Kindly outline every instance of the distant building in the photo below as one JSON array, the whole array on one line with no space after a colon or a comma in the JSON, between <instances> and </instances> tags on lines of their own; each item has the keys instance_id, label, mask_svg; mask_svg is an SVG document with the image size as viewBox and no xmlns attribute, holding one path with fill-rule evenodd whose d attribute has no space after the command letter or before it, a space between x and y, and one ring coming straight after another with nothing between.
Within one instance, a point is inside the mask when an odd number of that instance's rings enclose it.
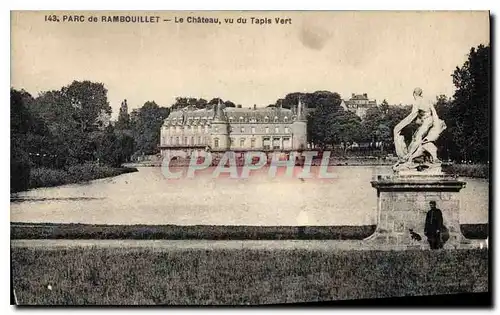
<instances>
[{"instance_id":1,"label":"distant building","mask_svg":"<svg viewBox=\"0 0 500 315\"><path fill-rule=\"evenodd\" d=\"M236 151L285 151L307 149L307 122L305 112L305 107L300 100L295 110L278 107L254 108L244 109L240 107L226 107L221 103L215 105L213 109L197 109L193 107L187 107L181 110L171 112L161 128L160 141L160 147L162 155L169 153L175 153L183 156L194 151L203 151L208 150L213 152Z\"/></svg>"},{"instance_id":2,"label":"distant building","mask_svg":"<svg viewBox=\"0 0 500 315\"><path fill-rule=\"evenodd\" d=\"M350 100L342 101L341 105L344 109L352 112L362 119L366 116L367 109L378 106L376 100L372 100L368 99L368 95L366 93L362 94L358 94L352 93Z\"/></svg>"}]
</instances>

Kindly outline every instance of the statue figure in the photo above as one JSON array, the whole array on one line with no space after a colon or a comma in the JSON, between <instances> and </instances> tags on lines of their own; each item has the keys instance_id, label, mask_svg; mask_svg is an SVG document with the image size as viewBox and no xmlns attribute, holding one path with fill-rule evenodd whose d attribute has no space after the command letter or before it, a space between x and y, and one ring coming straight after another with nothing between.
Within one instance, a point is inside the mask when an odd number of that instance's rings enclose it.
<instances>
[{"instance_id":1,"label":"statue figure","mask_svg":"<svg viewBox=\"0 0 500 315\"><path fill-rule=\"evenodd\" d=\"M187 121L187 108L183 107L185 108L182 108L181 124L184 125Z\"/></svg>"},{"instance_id":2,"label":"statue figure","mask_svg":"<svg viewBox=\"0 0 500 315\"><path fill-rule=\"evenodd\" d=\"M426 167L434 168L440 166L441 162L437 157L437 148L433 142L437 140L439 136L446 128L445 122L439 118L433 104L429 102L425 102L422 95L423 91L419 88L415 88L413 94L415 101L411 113L395 126L394 131L394 140L396 153L400 160L393 167L394 172L407 169L420 169L424 164L414 164L414 159L422 157L427 153L430 157L430 162ZM414 121L420 126L414 133L411 143L407 146L400 131Z\"/></svg>"}]
</instances>

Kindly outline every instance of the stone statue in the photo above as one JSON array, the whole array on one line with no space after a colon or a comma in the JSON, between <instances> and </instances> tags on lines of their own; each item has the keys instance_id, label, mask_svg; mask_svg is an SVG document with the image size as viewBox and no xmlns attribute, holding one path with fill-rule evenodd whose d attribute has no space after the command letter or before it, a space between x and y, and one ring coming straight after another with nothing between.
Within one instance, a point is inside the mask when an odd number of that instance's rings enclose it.
<instances>
[{"instance_id":1,"label":"stone statue","mask_svg":"<svg viewBox=\"0 0 500 315\"><path fill-rule=\"evenodd\" d=\"M439 118L432 103L424 101L422 94L424 92L419 88L415 88L413 94L415 101L411 113L395 126L394 131L394 140L396 153L400 161L393 166L393 170L397 171L413 169L421 170L427 168L435 168L441 166L441 162L437 157L437 148L433 142L437 140L439 136L446 128L445 122ZM413 121L420 125L414 134L411 142L407 147L401 131ZM424 158L428 155L431 160L426 163L422 163L418 164L414 163L414 159L419 158Z\"/></svg>"}]
</instances>

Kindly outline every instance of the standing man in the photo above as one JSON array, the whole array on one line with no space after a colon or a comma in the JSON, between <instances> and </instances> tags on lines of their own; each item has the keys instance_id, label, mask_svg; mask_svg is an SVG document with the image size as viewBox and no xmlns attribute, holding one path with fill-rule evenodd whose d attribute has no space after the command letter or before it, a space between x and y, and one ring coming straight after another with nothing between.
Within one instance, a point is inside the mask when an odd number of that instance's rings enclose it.
<instances>
[{"instance_id":1,"label":"standing man","mask_svg":"<svg viewBox=\"0 0 500 315\"><path fill-rule=\"evenodd\" d=\"M428 240L431 249L437 249L442 248L443 244L441 240L441 234L443 231L443 218L441 210L436 208L436 202L431 200L429 204L431 209L427 212L425 224L424 233Z\"/></svg>"}]
</instances>

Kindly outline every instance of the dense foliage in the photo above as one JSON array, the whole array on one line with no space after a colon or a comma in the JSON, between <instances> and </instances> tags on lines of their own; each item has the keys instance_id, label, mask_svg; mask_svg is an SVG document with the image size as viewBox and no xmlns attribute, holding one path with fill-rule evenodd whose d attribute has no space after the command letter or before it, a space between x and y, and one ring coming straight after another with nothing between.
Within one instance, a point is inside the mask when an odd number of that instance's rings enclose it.
<instances>
[{"instance_id":1,"label":"dense foliage","mask_svg":"<svg viewBox=\"0 0 500 315\"><path fill-rule=\"evenodd\" d=\"M75 82L58 90L42 92L37 98L24 91L11 90L11 192L19 191L32 187L29 174L62 174L76 165L82 165L90 163L105 166L117 167L129 159L133 152L133 137L123 130L116 130L110 123L111 108L107 98L107 91L103 84L87 81ZM61 177L57 181L66 182ZM56 170L41 172L37 170Z\"/></svg>"}]
</instances>

